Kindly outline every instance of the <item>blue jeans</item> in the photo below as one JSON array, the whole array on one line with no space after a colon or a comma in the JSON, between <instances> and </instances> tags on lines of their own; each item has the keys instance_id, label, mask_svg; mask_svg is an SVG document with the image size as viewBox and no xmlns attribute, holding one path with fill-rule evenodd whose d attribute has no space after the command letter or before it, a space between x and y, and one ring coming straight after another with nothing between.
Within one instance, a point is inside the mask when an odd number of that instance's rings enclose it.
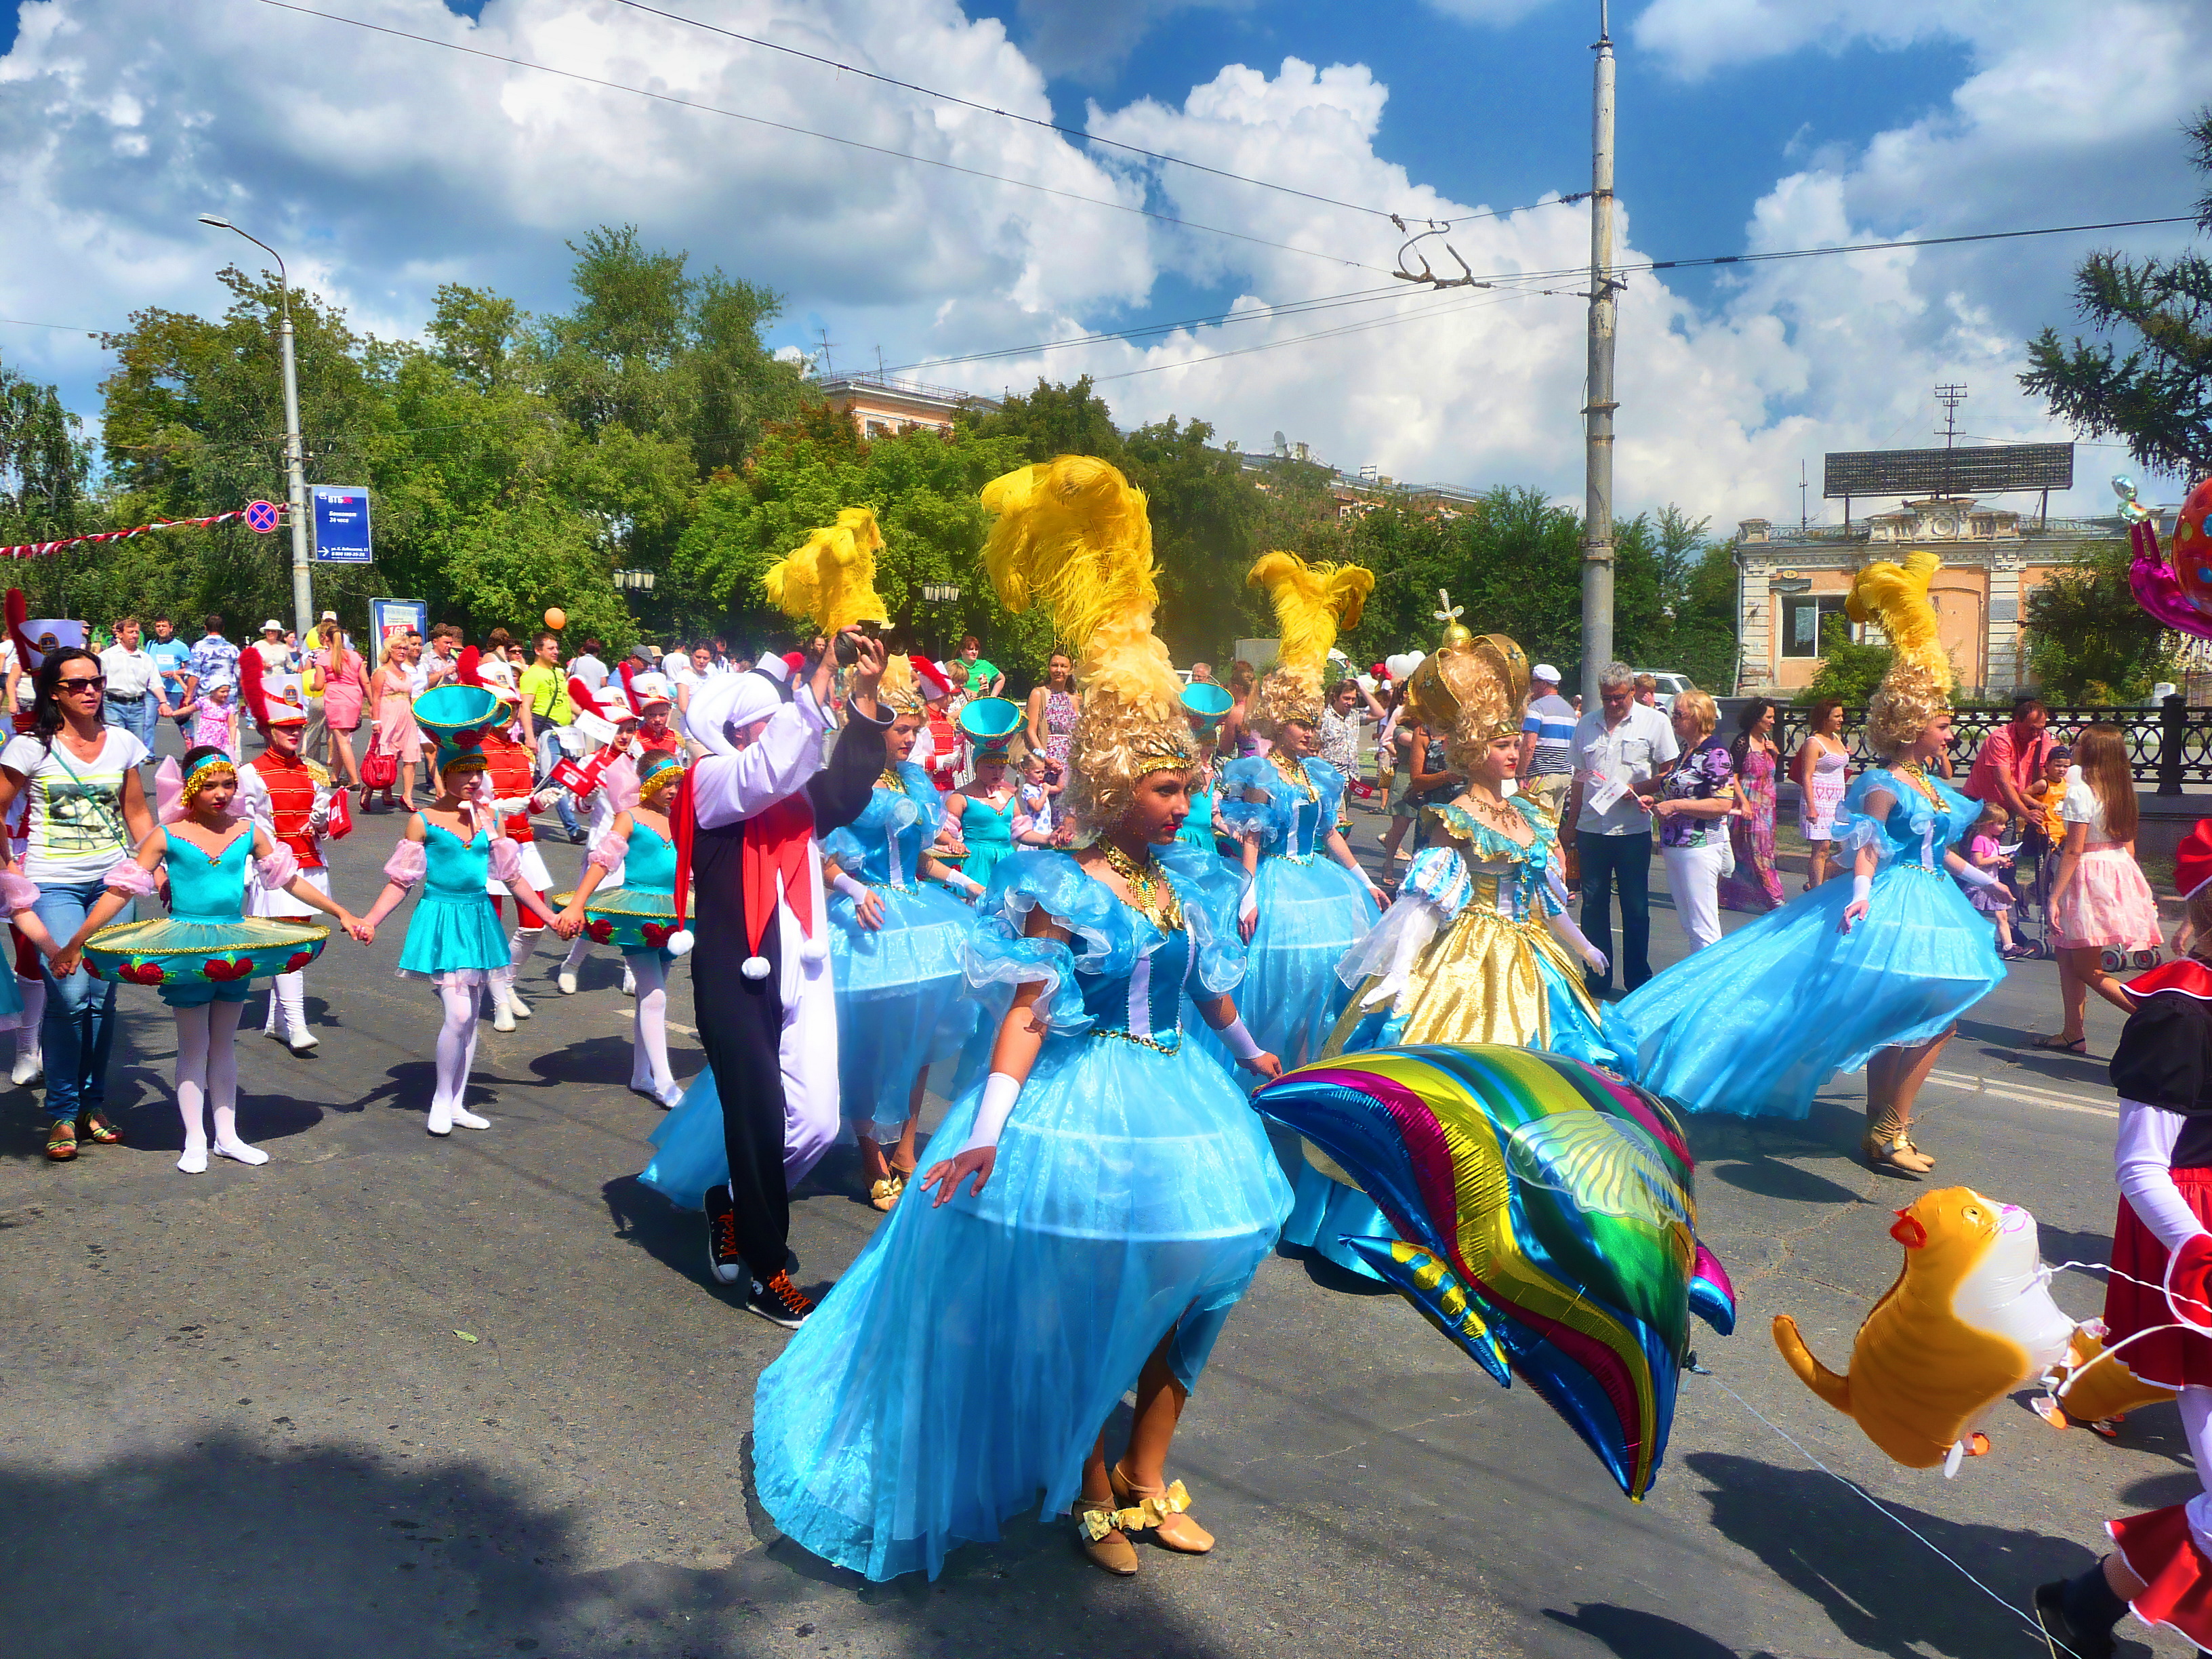
<instances>
[{"instance_id":1,"label":"blue jeans","mask_svg":"<svg viewBox=\"0 0 2212 1659\"><path fill-rule=\"evenodd\" d=\"M105 724L118 727L138 738L147 749L149 759L153 754L159 715L155 697L149 693L135 702L126 702L110 698L103 702L103 720Z\"/></svg>"},{"instance_id":2,"label":"blue jeans","mask_svg":"<svg viewBox=\"0 0 2212 1659\"><path fill-rule=\"evenodd\" d=\"M80 967L65 979L57 979L48 961L40 967L47 996L40 1032L46 1073L46 1108L56 1121L73 1118L104 1105L106 1075L114 1033L117 987L113 981L96 979ZM58 945L65 945L76 933L88 912L106 890L104 879L78 884L42 883L34 912ZM116 921L133 920L135 906L126 906Z\"/></svg>"},{"instance_id":3,"label":"blue jeans","mask_svg":"<svg viewBox=\"0 0 2212 1659\"><path fill-rule=\"evenodd\" d=\"M538 775L541 782L566 754L558 739L559 727L544 723L537 727L537 749ZM565 830L573 837L580 830L569 794L564 789L556 796L556 810Z\"/></svg>"},{"instance_id":4,"label":"blue jeans","mask_svg":"<svg viewBox=\"0 0 2212 1659\"><path fill-rule=\"evenodd\" d=\"M1577 832L1582 903L1580 926L1587 939L1620 968L1623 988L1632 992L1652 976L1648 957L1650 917L1648 893L1652 842L1651 833L1611 836ZM1586 984L1593 994L1610 992L1613 982L1611 968L1603 975L1585 969ZM1613 952L1611 898L1617 887L1620 902L1621 936L1619 954Z\"/></svg>"}]
</instances>

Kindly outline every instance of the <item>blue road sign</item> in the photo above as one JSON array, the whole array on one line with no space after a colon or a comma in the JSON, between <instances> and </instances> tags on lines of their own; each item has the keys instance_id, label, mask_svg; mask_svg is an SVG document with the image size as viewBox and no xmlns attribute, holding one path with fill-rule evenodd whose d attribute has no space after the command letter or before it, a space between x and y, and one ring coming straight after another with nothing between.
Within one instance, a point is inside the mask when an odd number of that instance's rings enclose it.
<instances>
[{"instance_id":1,"label":"blue road sign","mask_svg":"<svg viewBox=\"0 0 2212 1659\"><path fill-rule=\"evenodd\" d=\"M258 534L272 534L279 525L279 510L274 503L264 500L257 500L249 503L245 510L245 520L249 529Z\"/></svg>"},{"instance_id":2,"label":"blue road sign","mask_svg":"<svg viewBox=\"0 0 2212 1659\"><path fill-rule=\"evenodd\" d=\"M319 562L369 562L373 560L369 495L365 487L319 485L312 489L315 538L315 557Z\"/></svg>"}]
</instances>

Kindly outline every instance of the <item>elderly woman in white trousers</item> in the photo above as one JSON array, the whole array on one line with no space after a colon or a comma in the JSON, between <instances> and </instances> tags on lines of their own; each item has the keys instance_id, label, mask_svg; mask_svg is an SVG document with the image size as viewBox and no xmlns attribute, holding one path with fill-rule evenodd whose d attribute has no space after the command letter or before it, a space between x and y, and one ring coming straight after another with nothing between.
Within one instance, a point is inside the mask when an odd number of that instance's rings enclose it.
<instances>
[{"instance_id":1,"label":"elderly woman in white trousers","mask_svg":"<svg viewBox=\"0 0 2212 1659\"><path fill-rule=\"evenodd\" d=\"M1677 914L1693 951L1717 942L1721 936L1717 888L1723 874L1733 866L1728 818L1743 808L1728 745L1714 735L1719 715L1714 699L1701 690L1686 690L1677 696L1670 717L1683 755L1647 803L1657 821L1660 847Z\"/></svg>"}]
</instances>

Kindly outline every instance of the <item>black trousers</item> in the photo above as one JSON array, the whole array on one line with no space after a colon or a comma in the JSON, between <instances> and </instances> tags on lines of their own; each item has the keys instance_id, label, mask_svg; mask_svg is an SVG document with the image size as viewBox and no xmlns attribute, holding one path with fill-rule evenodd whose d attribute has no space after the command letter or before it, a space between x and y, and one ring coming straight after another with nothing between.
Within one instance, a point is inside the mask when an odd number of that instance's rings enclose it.
<instances>
[{"instance_id":1,"label":"black trousers","mask_svg":"<svg viewBox=\"0 0 2212 1659\"><path fill-rule=\"evenodd\" d=\"M1620 969L1623 988L1632 992L1652 976L1648 957L1650 932L1649 881L1653 839L1649 832L1616 836L1577 832L1582 905L1579 924L1586 938ZM1613 950L1611 900L1616 887L1621 905L1621 940L1617 956ZM1602 975L1585 969L1586 984L1594 994L1611 991L1613 977L1610 969Z\"/></svg>"}]
</instances>

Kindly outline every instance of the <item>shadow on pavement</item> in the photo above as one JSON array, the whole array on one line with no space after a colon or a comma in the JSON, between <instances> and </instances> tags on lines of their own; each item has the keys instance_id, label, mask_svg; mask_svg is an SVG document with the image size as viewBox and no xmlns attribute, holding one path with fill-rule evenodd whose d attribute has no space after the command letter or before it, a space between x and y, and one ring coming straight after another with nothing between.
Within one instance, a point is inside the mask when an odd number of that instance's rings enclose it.
<instances>
[{"instance_id":1,"label":"shadow on pavement","mask_svg":"<svg viewBox=\"0 0 2212 1659\"><path fill-rule=\"evenodd\" d=\"M288 1419L211 1432L188 1449L49 1473L0 1466L0 1498L16 1534L0 1571L10 1659L293 1659L307 1653L362 1659L481 1659L518 1653L565 1659L620 1653L644 1659L730 1659L801 1651L956 1652L988 1658L1035 1654L1046 1628L1049 1651L1143 1653L1164 1659L1207 1659L1224 1650L1185 1627L1172 1608L1082 1564L1065 1526L1010 1520L1000 1546L963 1547L933 1585L916 1577L873 1586L779 1539L738 1556L684 1565L683 1522L640 1518L627 1558L586 1569L580 1516L462 1455L389 1455L293 1441Z\"/></svg>"},{"instance_id":2,"label":"shadow on pavement","mask_svg":"<svg viewBox=\"0 0 2212 1659\"><path fill-rule=\"evenodd\" d=\"M1543 1617L1561 1626L1589 1636L1623 1659L1736 1659L1738 1652L1711 1637L1660 1615L1603 1603L1583 1603L1571 1613L1547 1607ZM1755 1659L1771 1659L1763 1653Z\"/></svg>"},{"instance_id":3,"label":"shadow on pavement","mask_svg":"<svg viewBox=\"0 0 2212 1659\"><path fill-rule=\"evenodd\" d=\"M1778 1577L1825 1612L1840 1635L1869 1651L1912 1659L1930 1651L1960 1659L1980 1659L2014 1645L2038 1643L2019 1614L2008 1613L1850 1488L1820 1470L1784 1468L1728 1454L1696 1453L1685 1462L1706 1483L1713 1523L1724 1535L1753 1553ZM1964 1523L1884 1499L1884 1506L2009 1604L2024 1607L2035 1585L2081 1571L2103 1553L2094 1540L2055 1537L2033 1530Z\"/></svg>"}]
</instances>

